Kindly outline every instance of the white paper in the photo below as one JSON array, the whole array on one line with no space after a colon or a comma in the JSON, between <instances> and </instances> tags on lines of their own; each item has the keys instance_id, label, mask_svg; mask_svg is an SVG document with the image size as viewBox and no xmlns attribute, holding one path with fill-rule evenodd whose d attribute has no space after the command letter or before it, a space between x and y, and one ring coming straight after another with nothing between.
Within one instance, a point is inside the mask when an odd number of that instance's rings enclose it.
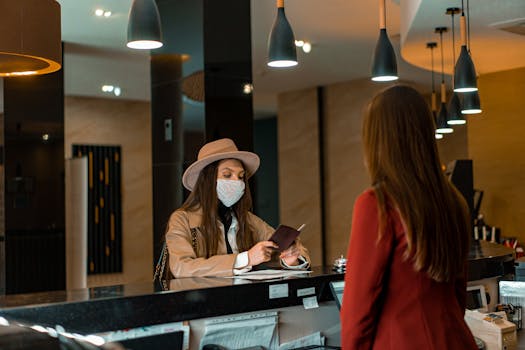
<instances>
[{"instance_id":1,"label":"white paper","mask_svg":"<svg viewBox=\"0 0 525 350\"><path fill-rule=\"evenodd\" d=\"M289 296L289 288L287 283L283 283L285 284L280 284L270 285L269 288L269 299L284 298L285 298Z\"/></svg>"},{"instance_id":2,"label":"white paper","mask_svg":"<svg viewBox=\"0 0 525 350\"><path fill-rule=\"evenodd\" d=\"M261 346L267 349L274 349L278 348L279 341L278 332L278 312L264 312L262 313L256 313L237 316L233 316L209 320L205 322L205 327L204 334L201 340L199 348L202 349L205 344L214 344L222 346L228 349L238 349L257 346Z\"/></svg>"},{"instance_id":3,"label":"white paper","mask_svg":"<svg viewBox=\"0 0 525 350\"><path fill-rule=\"evenodd\" d=\"M254 280L263 280L294 276L305 275L309 274L312 271L302 270L286 270L270 269L265 270L259 270L246 272L237 275L226 277L229 278L247 279Z\"/></svg>"},{"instance_id":4,"label":"white paper","mask_svg":"<svg viewBox=\"0 0 525 350\"><path fill-rule=\"evenodd\" d=\"M319 307L316 296L311 296L313 297L309 297L303 298L303 305L305 309L310 309L317 308Z\"/></svg>"},{"instance_id":5,"label":"white paper","mask_svg":"<svg viewBox=\"0 0 525 350\"><path fill-rule=\"evenodd\" d=\"M301 338L296 339L290 342L284 343L279 346L279 350L286 350L309 346L318 345L324 345L325 341L325 337L321 335L320 331Z\"/></svg>"}]
</instances>

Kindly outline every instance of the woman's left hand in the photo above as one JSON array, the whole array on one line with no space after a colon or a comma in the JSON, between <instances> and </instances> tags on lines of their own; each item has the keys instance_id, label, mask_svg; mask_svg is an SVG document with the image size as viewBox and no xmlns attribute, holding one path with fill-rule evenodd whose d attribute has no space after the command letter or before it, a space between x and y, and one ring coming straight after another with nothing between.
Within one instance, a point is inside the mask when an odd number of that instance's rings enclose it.
<instances>
[{"instance_id":1,"label":"woman's left hand","mask_svg":"<svg viewBox=\"0 0 525 350\"><path fill-rule=\"evenodd\" d=\"M298 265L299 263L300 251L296 244L294 242L289 248L285 250L280 254L280 258L288 265L291 266Z\"/></svg>"}]
</instances>

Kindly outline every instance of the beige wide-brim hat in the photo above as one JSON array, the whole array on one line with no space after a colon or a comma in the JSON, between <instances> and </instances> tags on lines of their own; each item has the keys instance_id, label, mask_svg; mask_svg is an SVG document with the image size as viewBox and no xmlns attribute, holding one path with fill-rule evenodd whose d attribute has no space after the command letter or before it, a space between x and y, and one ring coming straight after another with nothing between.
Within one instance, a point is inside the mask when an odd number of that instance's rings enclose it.
<instances>
[{"instance_id":1,"label":"beige wide-brim hat","mask_svg":"<svg viewBox=\"0 0 525 350\"><path fill-rule=\"evenodd\" d=\"M224 138L206 144L201 148L198 154L197 160L189 166L183 174L182 181L185 188L192 191L197 181L199 175L203 168L216 161L224 159L236 159L241 161L245 167L246 177L248 178L256 172L260 163L260 159L255 153L244 151L239 151L232 139Z\"/></svg>"}]
</instances>

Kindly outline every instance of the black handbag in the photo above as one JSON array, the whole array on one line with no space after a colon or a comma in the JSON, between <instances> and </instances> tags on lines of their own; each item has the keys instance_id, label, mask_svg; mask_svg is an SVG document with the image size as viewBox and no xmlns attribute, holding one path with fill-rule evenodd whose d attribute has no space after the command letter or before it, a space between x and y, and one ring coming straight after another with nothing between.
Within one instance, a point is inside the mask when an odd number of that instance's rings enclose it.
<instances>
[{"instance_id":1,"label":"black handbag","mask_svg":"<svg viewBox=\"0 0 525 350\"><path fill-rule=\"evenodd\" d=\"M153 282L157 281L161 283L163 290L168 290L167 285L167 281L175 278L171 272L168 261L169 255L167 246L166 241L164 241L158 261L155 268L155 274L154 272ZM197 252L197 228L191 228L190 230L192 238L192 246L195 252Z\"/></svg>"}]
</instances>

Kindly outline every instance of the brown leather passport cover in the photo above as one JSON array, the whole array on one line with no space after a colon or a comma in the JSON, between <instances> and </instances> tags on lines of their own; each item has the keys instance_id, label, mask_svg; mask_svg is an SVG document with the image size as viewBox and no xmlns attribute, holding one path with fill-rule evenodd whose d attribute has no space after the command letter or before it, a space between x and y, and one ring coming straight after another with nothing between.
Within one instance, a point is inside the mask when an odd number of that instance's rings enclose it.
<instances>
[{"instance_id":1,"label":"brown leather passport cover","mask_svg":"<svg viewBox=\"0 0 525 350\"><path fill-rule=\"evenodd\" d=\"M289 248L300 233L300 232L293 228L285 225L279 225L277 229L269 239L271 241L275 242L279 247L277 250L281 252Z\"/></svg>"}]
</instances>

